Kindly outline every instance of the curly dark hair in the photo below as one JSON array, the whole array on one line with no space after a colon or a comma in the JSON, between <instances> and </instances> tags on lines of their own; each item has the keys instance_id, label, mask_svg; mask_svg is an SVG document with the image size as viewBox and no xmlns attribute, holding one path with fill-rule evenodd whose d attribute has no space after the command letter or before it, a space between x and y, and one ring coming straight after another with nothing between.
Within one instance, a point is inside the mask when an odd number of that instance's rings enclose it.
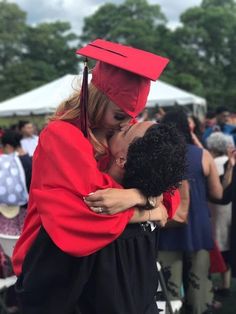
<instances>
[{"instance_id":1,"label":"curly dark hair","mask_svg":"<svg viewBox=\"0 0 236 314\"><path fill-rule=\"evenodd\" d=\"M145 196L158 196L164 192L171 192L178 187L181 181L183 180L186 168L186 143L184 138L174 126L161 124L155 124L147 130L143 137L135 139L130 145L128 150L127 159L125 166L125 172L123 182L124 187L129 188L136 188L142 191Z\"/></svg>"}]
</instances>

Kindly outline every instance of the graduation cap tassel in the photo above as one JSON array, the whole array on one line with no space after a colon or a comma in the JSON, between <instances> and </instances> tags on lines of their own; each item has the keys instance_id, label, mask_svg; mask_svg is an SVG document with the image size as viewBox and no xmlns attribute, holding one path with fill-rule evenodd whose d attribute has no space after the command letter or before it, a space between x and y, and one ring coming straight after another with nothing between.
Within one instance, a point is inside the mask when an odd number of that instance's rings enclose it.
<instances>
[{"instance_id":1,"label":"graduation cap tassel","mask_svg":"<svg viewBox=\"0 0 236 314\"><path fill-rule=\"evenodd\" d=\"M87 59L86 57L84 64L83 78L81 90L80 95L80 128L84 135L84 136L88 138L89 133L88 132L88 115L87 111L88 101L88 72Z\"/></svg>"}]
</instances>

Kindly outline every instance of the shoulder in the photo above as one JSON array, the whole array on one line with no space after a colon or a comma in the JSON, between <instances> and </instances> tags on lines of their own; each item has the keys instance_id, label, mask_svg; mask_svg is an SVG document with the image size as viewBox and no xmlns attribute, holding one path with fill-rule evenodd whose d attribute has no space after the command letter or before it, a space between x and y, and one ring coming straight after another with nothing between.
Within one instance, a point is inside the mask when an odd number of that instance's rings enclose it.
<instances>
[{"instance_id":1,"label":"shoulder","mask_svg":"<svg viewBox=\"0 0 236 314\"><path fill-rule=\"evenodd\" d=\"M213 127L207 127L204 132L203 135L206 136L211 134L213 130Z\"/></svg>"},{"instance_id":2,"label":"shoulder","mask_svg":"<svg viewBox=\"0 0 236 314\"><path fill-rule=\"evenodd\" d=\"M203 153L203 159L207 161L214 161L213 157L212 156L208 150L206 149L202 149Z\"/></svg>"},{"instance_id":3,"label":"shoulder","mask_svg":"<svg viewBox=\"0 0 236 314\"><path fill-rule=\"evenodd\" d=\"M236 130L235 126L234 126L230 124L224 124L222 128L222 131L225 135L232 136L232 138L233 140L235 135L234 132Z\"/></svg>"},{"instance_id":4,"label":"shoulder","mask_svg":"<svg viewBox=\"0 0 236 314\"><path fill-rule=\"evenodd\" d=\"M48 123L48 125L44 128L43 132L44 130L57 131L62 131L70 129L71 130L78 130L80 129L73 124L69 122L60 120L55 120L57 121L52 121Z\"/></svg>"},{"instance_id":5,"label":"shoulder","mask_svg":"<svg viewBox=\"0 0 236 314\"><path fill-rule=\"evenodd\" d=\"M82 135L82 133L78 127L69 122L60 120L56 120L58 121L53 121L48 124L43 130L40 135L40 138L44 137L47 134L59 136L65 136L69 138L77 134L78 135Z\"/></svg>"},{"instance_id":6,"label":"shoulder","mask_svg":"<svg viewBox=\"0 0 236 314\"><path fill-rule=\"evenodd\" d=\"M73 148L76 150L81 149L88 150L86 149L92 150L92 147L90 143L87 138L85 138L79 127L69 122L59 120L53 121L48 124L40 134L40 146L45 147L48 151L56 147L66 147Z\"/></svg>"},{"instance_id":7,"label":"shoulder","mask_svg":"<svg viewBox=\"0 0 236 314\"><path fill-rule=\"evenodd\" d=\"M215 161L214 160L212 156L208 150L207 149L203 149L203 155L202 162L204 170L206 176L208 176L211 170L214 168L216 169Z\"/></svg>"},{"instance_id":8,"label":"shoulder","mask_svg":"<svg viewBox=\"0 0 236 314\"><path fill-rule=\"evenodd\" d=\"M230 129L230 131L235 129L235 126L230 124L225 124L225 126L229 131Z\"/></svg>"}]
</instances>

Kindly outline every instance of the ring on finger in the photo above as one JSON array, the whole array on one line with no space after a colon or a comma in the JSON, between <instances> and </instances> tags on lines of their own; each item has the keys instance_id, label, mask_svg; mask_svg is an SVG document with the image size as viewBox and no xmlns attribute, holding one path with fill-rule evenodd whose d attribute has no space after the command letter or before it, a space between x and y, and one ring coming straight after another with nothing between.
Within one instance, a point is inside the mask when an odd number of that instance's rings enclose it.
<instances>
[{"instance_id":1,"label":"ring on finger","mask_svg":"<svg viewBox=\"0 0 236 314\"><path fill-rule=\"evenodd\" d=\"M101 213L103 212L103 208L101 207L97 207L98 212Z\"/></svg>"}]
</instances>

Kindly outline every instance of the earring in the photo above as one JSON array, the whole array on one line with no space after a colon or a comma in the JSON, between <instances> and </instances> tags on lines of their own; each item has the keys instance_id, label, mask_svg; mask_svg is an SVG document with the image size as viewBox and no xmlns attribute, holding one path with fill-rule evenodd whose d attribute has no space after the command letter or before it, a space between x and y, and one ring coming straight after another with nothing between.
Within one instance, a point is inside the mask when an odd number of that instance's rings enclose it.
<instances>
[{"instance_id":1,"label":"earring","mask_svg":"<svg viewBox=\"0 0 236 314\"><path fill-rule=\"evenodd\" d=\"M115 159L116 164L120 167L123 168L126 161L126 158L124 157L117 157L119 158Z\"/></svg>"}]
</instances>

